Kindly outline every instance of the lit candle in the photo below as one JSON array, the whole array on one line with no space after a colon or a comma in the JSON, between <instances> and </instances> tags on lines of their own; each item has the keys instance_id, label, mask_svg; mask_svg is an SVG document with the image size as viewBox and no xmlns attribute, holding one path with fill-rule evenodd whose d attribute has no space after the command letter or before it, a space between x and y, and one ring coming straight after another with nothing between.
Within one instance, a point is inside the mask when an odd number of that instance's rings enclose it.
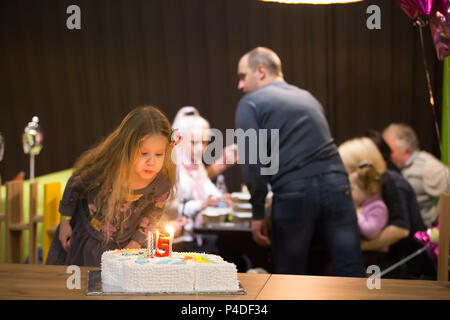
<instances>
[{"instance_id":1,"label":"lit candle","mask_svg":"<svg viewBox=\"0 0 450 320\"><path fill-rule=\"evenodd\" d=\"M166 226L166 230L169 235L161 236L158 235L157 248L155 254L158 257L168 257L171 255L172 249L172 244L173 240L174 232L173 228L170 226Z\"/></svg>"},{"instance_id":2,"label":"lit candle","mask_svg":"<svg viewBox=\"0 0 450 320\"><path fill-rule=\"evenodd\" d=\"M150 257L152 257L153 259L154 253L154 238L153 233L150 233Z\"/></svg>"}]
</instances>

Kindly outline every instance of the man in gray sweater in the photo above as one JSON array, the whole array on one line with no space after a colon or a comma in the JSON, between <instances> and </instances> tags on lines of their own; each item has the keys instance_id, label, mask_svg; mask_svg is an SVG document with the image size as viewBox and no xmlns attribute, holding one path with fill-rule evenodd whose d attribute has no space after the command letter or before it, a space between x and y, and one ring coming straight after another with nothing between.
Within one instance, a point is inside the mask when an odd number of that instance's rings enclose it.
<instances>
[{"instance_id":1,"label":"man in gray sweater","mask_svg":"<svg viewBox=\"0 0 450 320\"><path fill-rule=\"evenodd\" d=\"M436 221L439 214L438 207L439 200L441 192L449 192L449 184L450 180L448 167L430 153L420 150L417 135L411 127L404 124L393 123L386 128L383 133L383 138L392 150L391 157L392 162L400 169L402 174L414 189L422 218L424 224L428 227L432 226Z\"/></svg>"},{"instance_id":2,"label":"man in gray sweater","mask_svg":"<svg viewBox=\"0 0 450 320\"><path fill-rule=\"evenodd\" d=\"M253 210L252 231L254 239L258 244L265 246L272 245L276 273L297 274L307 274L308 257L313 237L321 236L329 251L334 274L340 276L364 276L361 256L359 232L347 174L331 134L321 105L309 92L284 82L280 58L270 49L258 47L245 54L239 61L238 69L239 87L245 94L239 102L235 120L236 128L244 131L273 132L278 133L261 144L261 135L255 134L259 138L256 145L269 151L271 159L276 159L277 169L270 172L263 170L274 165L259 160L255 165L251 160L252 141L247 141L242 151L242 145L238 145L243 171L244 180L250 192ZM267 227L267 219L264 206L269 183L274 193L272 208L272 233L269 238ZM272 138L278 139L274 146Z\"/></svg>"}]
</instances>

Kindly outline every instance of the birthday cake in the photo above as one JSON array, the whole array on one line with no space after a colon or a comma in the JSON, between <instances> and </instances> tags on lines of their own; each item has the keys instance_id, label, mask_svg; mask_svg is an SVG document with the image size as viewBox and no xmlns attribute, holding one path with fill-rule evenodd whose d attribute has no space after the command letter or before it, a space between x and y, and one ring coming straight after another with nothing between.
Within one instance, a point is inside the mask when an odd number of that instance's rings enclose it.
<instances>
[{"instance_id":1,"label":"birthday cake","mask_svg":"<svg viewBox=\"0 0 450 320\"><path fill-rule=\"evenodd\" d=\"M171 252L170 256L163 257L149 256L145 249L124 249L104 252L101 259L101 274L104 292L166 293L200 293L223 292L237 292L239 288L236 266L223 260L220 256L210 254L177 252Z\"/></svg>"}]
</instances>

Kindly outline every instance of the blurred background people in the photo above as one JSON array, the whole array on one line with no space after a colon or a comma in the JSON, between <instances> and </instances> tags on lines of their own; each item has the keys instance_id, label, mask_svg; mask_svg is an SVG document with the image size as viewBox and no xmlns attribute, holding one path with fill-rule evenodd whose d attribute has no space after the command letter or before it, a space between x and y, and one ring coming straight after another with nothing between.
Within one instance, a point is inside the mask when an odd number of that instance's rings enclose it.
<instances>
[{"instance_id":1,"label":"blurred background people","mask_svg":"<svg viewBox=\"0 0 450 320\"><path fill-rule=\"evenodd\" d=\"M172 125L172 129L178 129L182 139L179 146L175 149L175 154L177 166L176 200L170 204L172 211L172 222L178 236L174 241L174 251L202 251L210 253L217 253L216 242L217 235L195 235L193 231L195 226L200 226L203 222L201 212L208 207L216 207L219 200L225 200L227 205L231 207L231 196L227 194L222 194L212 182L203 161L203 154L210 141L210 126L208 121L201 116L196 108L191 106L187 106L180 109L176 115ZM214 168L209 172L213 176L219 174L232 164L223 164L224 161L218 161L210 166ZM233 155L231 146L228 151L224 153L223 157Z\"/></svg>"},{"instance_id":2,"label":"blurred background people","mask_svg":"<svg viewBox=\"0 0 450 320\"><path fill-rule=\"evenodd\" d=\"M380 175L372 165L368 161L363 161L353 173L349 176L353 198L357 212L358 224L362 238L371 239L377 237L385 226L387 225L388 217L388 210L381 197L381 188ZM378 251L387 252L389 248L385 247L383 248L379 248Z\"/></svg>"},{"instance_id":3,"label":"blurred background people","mask_svg":"<svg viewBox=\"0 0 450 320\"><path fill-rule=\"evenodd\" d=\"M419 230L424 230L425 226L421 222L419 208L413 190L407 181L397 172L386 168L386 163L383 157L374 141L381 145L386 157L390 157L390 148L384 144L380 134L375 131L370 131L371 138L365 137L352 139L340 145L339 150L345 165L350 174L354 172L362 161L370 162L380 175L381 195L388 209L388 224L377 237L370 239L362 239L361 246L367 264L375 259L383 270L419 249L420 247L414 239L414 233ZM424 273L429 273L430 262L425 253L389 273L385 277L398 278L420 278L424 266L429 269ZM389 246L389 253L381 257L373 252Z\"/></svg>"},{"instance_id":4,"label":"blurred background people","mask_svg":"<svg viewBox=\"0 0 450 320\"><path fill-rule=\"evenodd\" d=\"M439 160L431 154L425 151L419 150L419 142L416 134L410 126L404 124L392 123L383 131L383 138L392 150L391 157L392 162L400 169L402 174L414 189L419 206L423 222L428 227L434 225L439 214L438 209L439 196L443 192L449 192L449 169Z\"/></svg>"},{"instance_id":5,"label":"blurred background people","mask_svg":"<svg viewBox=\"0 0 450 320\"><path fill-rule=\"evenodd\" d=\"M236 128L244 131L261 130L279 130L279 148L275 150L266 148L278 157L279 170L270 174L262 175L260 170L269 168L260 163L254 164L247 161L251 156L248 142L245 147L246 157L243 172L244 181L250 191L253 210L252 230L254 241L263 246L272 246L276 273L295 274L306 274L313 236L320 234L329 250L333 274L339 276L364 276L362 265L359 234L355 208L351 197L348 177L331 134L321 103L307 91L289 84L284 80L280 59L276 53L268 48L258 47L243 55L238 64L238 89L246 93L239 102L236 113ZM272 186L273 196L271 218L266 217L265 202L268 191L268 184ZM272 234L268 235L268 219L272 223Z\"/></svg>"},{"instance_id":6,"label":"blurred background people","mask_svg":"<svg viewBox=\"0 0 450 320\"><path fill-rule=\"evenodd\" d=\"M395 262L400 261L422 247L414 238L415 233L419 231L425 231L426 227L422 220L419 205L416 198L415 191L406 179L401 174L398 168L392 163L391 156L391 149L384 140L380 132L373 130L369 130L365 135L371 139L376 145L382 154L388 168L385 173L390 176L393 181L399 193L400 199L406 211L405 220L406 224L409 228L409 232L408 236L391 245L389 253L390 261ZM435 279L435 269L433 265L433 261L425 253L403 264L389 274L388 277L393 277L409 279L417 279L422 278L431 279ZM375 240L372 244L368 241L362 244L363 249L372 245L377 245Z\"/></svg>"}]
</instances>

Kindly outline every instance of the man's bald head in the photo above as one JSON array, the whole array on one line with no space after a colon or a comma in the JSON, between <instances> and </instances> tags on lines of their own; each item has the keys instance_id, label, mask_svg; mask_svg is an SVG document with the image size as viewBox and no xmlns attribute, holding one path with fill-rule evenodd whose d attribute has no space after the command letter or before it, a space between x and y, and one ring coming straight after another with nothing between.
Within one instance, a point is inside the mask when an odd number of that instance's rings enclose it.
<instances>
[{"instance_id":1,"label":"man's bald head","mask_svg":"<svg viewBox=\"0 0 450 320\"><path fill-rule=\"evenodd\" d=\"M283 77L281 60L278 56L273 50L263 47L256 47L247 53L249 67L254 71L259 65L263 65L271 75Z\"/></svg>"},{"instance_id":2,"label":"man's bald head","mask_svg":"<svg viewBox=\"0 0 450 320\"><path fill-rule=\"evenodd\" d=\"M261 47L257 47L248 52L244 55L241 58L238 65L238 76L239 78L238 89L243 91L245 93L250 93L276 80L283 80L283 75L281 65L281 60L275 52L267 48Z\"/></svg>"}]
</instances>

